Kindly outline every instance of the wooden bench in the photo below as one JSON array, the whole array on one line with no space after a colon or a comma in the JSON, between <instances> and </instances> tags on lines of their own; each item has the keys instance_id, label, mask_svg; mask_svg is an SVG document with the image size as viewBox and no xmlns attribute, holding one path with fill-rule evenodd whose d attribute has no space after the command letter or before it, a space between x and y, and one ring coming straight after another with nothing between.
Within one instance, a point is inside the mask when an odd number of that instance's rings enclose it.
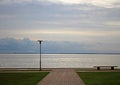
<instances>
[{"instance_id":1,"label":"wooden bench","mask_svg":"<svg viewBox=\"0 0 120 85\"><path fill-rule=\"evenodd\" d=\"M114 70L115 67L119 67L117 66L94 66L94 68L97 68L95 69L100 70L102 68L111 68L109 69Z\"/></svg>"}]
</instances>

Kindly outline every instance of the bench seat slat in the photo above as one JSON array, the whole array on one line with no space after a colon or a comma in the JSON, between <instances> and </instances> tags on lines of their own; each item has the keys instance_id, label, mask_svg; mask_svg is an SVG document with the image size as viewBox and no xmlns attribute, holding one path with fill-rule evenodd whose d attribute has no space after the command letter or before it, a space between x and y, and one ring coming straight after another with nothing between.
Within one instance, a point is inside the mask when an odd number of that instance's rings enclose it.
<instances>
[{"instance_id":1,"label":"bench seat slat","mask_svg":"<svg viewBox=\"0 0 120 85\"><path fill-rule=\"evenodd\" d=\"M112 71L113 69L114 71L114 67L119 67L117 66L94 66L94 67L98 69L96 70L100 70L101 67L103 67L106 68L104 67L109 68L110 67Z\"/></svg>"}]
</instances>

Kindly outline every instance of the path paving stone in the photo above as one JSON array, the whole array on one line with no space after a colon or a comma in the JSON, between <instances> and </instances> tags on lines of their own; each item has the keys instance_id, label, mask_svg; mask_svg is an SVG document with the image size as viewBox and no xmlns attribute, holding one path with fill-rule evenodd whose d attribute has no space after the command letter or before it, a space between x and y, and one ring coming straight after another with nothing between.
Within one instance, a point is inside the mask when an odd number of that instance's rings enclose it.
<instances>
[{"instance_id":1,"label":"path paving stone","mask_svg":"<svg viewBox=\"0 0 120 85\"><path fill-rule=\"evenodd\" d=\"M37 84L38 85L85 85L83 81L81 79L77 74L74 69L53 69L53 71L47 75L44 79Z\"/></svg>"}]
</instances>

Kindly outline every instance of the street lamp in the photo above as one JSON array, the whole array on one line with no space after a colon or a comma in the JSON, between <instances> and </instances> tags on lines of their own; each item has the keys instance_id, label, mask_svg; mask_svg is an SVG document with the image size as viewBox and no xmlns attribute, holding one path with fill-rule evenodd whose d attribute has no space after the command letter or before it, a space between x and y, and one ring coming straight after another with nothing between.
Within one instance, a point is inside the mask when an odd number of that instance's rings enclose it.
<instances>
[{"instance_id":1,"label":"street lamp","mask_svg":"<svg viewBox=\"0 0 120 85\"><path fill-rule=\"evenodd\" d=\"M38 41L40 45L40 72L41 70L41 44L43 40L38 40Z\"/></svg>"}]
</instances>

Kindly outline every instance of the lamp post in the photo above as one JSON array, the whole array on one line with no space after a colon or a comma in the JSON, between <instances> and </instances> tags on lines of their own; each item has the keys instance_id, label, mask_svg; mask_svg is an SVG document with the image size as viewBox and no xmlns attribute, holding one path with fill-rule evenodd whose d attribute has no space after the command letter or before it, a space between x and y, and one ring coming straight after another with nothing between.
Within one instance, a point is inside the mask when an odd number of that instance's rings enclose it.
<instances>
[{"instance_id":1,"label":"lamp post","mask_svg":"<svg viewBox=\"0 0 120 85\"><path fill-rule=\"evenodd\" d=\"M40 45L40 72L41 70L41 44L43 40L38 40L38 41Z\"/></svg>"}]
</instances>

